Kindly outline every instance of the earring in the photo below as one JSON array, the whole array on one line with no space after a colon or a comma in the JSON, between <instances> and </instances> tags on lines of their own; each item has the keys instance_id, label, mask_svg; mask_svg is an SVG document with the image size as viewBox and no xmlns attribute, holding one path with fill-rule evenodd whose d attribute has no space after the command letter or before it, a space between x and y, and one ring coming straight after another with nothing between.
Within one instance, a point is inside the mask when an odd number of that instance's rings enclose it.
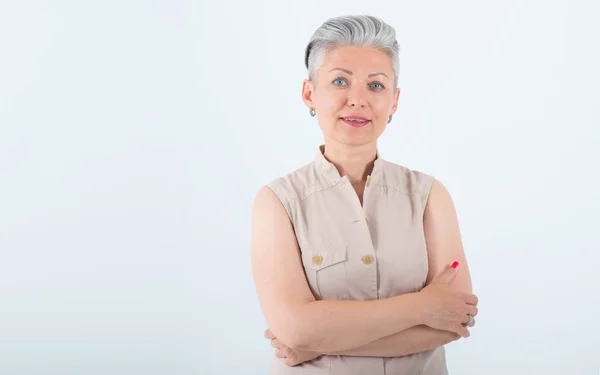
<instances>
[{"instance_id":1,"label":"earring","mask_svg":"<svg viewBox=\"0 0 600 375\"><path fill-rule=\"evenodd\" d=\"M392 120L392 115L390 115L388 121L388 125Z\"/></svg>"},{"instance_id":2,"label":"earring","mask_svg":"<svg viewBox=\"0 0 600 375\"><path fill-rule=\"evenodd\" d=\"M309 112L312 117L314 117L316 115L316 111L315 110L311 108Z\"/></svg>"}]
</instances>

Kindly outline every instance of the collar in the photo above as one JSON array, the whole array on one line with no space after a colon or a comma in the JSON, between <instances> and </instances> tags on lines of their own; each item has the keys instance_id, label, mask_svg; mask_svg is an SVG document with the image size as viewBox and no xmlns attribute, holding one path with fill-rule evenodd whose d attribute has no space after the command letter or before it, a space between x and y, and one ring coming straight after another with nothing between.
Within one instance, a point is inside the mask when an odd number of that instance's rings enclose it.
<instances>
[{"instance_id":1,"label":"collar","mask_svg":"<svg viewBox=\"0 0 600 375\"><path fill-rule=\"evenodd\" d=\"M323 144L318 147L318 149L314 161L318 170L322 176L324 176L327 181L334 183L351 184L346 176L340 176L340 175L336 167L329 161L325 158L324 153L325 145ZM379 149L376 149L376 157L374 163L373 169L371 173L368 177L368 179L378 176L381 172L383 160L380 155Z\"/></svg>"}]
</instances>

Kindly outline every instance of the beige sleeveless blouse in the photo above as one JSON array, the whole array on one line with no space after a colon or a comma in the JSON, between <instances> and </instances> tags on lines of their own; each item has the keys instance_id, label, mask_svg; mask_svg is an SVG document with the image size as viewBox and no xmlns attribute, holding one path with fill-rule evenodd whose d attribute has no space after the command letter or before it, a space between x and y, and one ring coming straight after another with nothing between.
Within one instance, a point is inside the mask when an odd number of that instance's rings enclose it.
<instances>
[{"instance_id":1,"label":"beige sleeveless blouse","mask_svg":"<svg viewBox=\"0 0 600 375\"><path fill-rule=\"evenodd\" d=\"M333 300L360 300L381 299L421 290L425 285L428 272L428 260L423 228L423 214L433 177L381 159L378 152L372 173L367 179L362 205L348 178L340 176L336 168L322 155L325 147L321 145L313 162L269 184L284 206L294 227L308 284L316 299ZM444 346L433 350L396 358L333 356L327 355L294 367L288 367L273 354L270 374L335 375L447 375Z\"/></svg>"}]
</instances>

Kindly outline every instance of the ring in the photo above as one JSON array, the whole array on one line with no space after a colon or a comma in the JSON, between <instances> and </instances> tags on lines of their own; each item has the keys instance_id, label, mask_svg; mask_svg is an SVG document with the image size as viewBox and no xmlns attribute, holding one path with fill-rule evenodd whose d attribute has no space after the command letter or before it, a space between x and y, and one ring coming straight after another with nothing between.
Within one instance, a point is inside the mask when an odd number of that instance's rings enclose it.
<instances>
[{"instance_id":1,"label":"ring","mask_svg":"<svg viewBox=\"0 0 600 375\"><path fill-rule=\"evenodd\" d=\"M471 327L473 324L473 316L469 314L467 314L468 318L468 321L465 323L463 323L463 326L467 327Z\"/></svg>"}]
</instances>

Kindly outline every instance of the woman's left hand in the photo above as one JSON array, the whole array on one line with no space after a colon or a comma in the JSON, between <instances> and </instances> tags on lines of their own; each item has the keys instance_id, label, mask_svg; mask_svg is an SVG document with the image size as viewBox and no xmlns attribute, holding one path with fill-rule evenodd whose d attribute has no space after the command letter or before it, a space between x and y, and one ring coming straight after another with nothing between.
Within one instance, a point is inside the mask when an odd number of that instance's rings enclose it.
<instances>
[{"instance_id":1,"label":"woman's left hand","mask_svg":"<svg viewBox=\"0 0 600 375\"><path fill-rule=\"evenodd\" d=\"M285 345L277 339L268 328L265 332L265 338L270 339L271 345L275 349L275 353L278 358L281 358L284 363L288 366L292 367L311 360L321 356L321 354L315 352L305 351L301 351L290 348Z\"/></svg>"}]
</instances>

